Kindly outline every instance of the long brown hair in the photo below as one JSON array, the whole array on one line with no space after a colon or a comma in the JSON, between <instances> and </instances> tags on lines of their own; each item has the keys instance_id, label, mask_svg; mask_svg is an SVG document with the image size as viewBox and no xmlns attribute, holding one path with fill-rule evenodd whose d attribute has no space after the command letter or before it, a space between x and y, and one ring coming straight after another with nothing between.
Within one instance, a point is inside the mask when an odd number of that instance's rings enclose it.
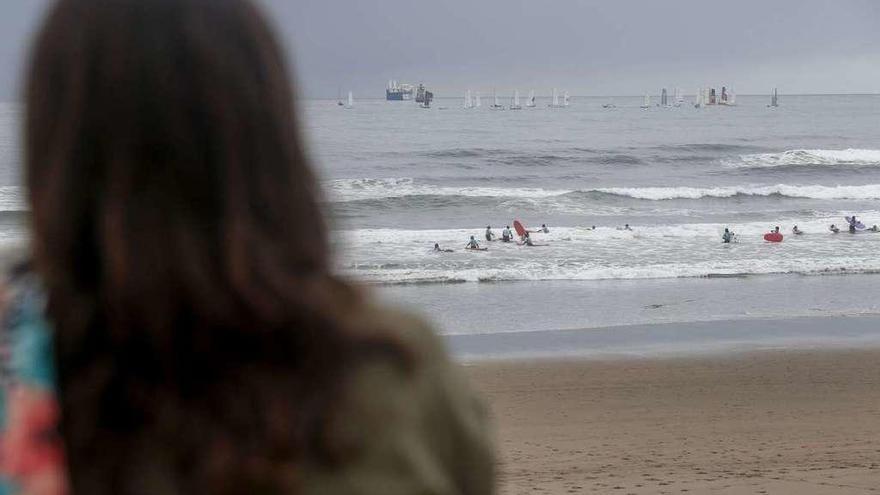
<instances>
[{"instance_id":1,"label":"long brown hair","mask_svg":"<svg viewBox=\"0 0 880 495\"><path fill-rule=\"evenodd\" d=\"M281 50L257 8L249 0L60 0L55 3L35 43L27 85L26 176L32 210L34 264L48 295L47 314L55 330L55 349L62 417L61 432L68 456L71 482L76 493L131 493L149 477L163 492L230 493L295 490L297 461L327 450L319 435L345 367L383 339L362 339L357 315L362 299L355 290L332 276L318 184L306 160L294 120L292 89Z\"/></svg>"}]
</instances>

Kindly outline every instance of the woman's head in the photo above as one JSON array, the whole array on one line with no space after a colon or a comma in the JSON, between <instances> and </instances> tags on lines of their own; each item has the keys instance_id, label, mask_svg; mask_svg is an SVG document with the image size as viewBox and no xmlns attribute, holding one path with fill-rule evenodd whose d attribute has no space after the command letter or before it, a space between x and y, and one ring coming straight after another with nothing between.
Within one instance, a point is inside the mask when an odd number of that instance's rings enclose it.
<instances>
[{"instance_id":1,"label":"woman's head","mask_svg":"<svg viewBox=\"0 0 880 495\"><path fill-rule=\"evenodd\" d=\"M249 0L60 0L55 3L35 43L27 84L26 174L33 217L34 263L48 294L48 315L54 327L64 434L75 488L84 493L113 492L107 477L118 473L134 455L148 456L148 443L161 459L190 462L196 450L207 449L189 469L192 482L220 479L228 492L255 479L270 480L265 457L288 460L307 450L314 424L323 420L342 365L361 348L352 330L357 293L329 273L328 248L316 181L304 156L293 115L292 85L286 73L283 54L259 12ZM257 464L239 463L241 456Z\"/></svg>"},{"instance_id":2,"label":"woman's head","mask_svg":"<svg viewBox=\"0 0 880 495\"><path fill-rule=\"evenodd\" d=\"M49 287L96 293L118 316L160 326L182 301L205 316L228 322L234 312L254 312L268 319L284 319L285 303L276 294L288 290L289 275L320 276L327 272L327 249L316 183L305 159L292 112L291 85L279 47L255 7L247 0L61 0L56 4L36 42L27 88L27 180L33 212L33 236L36 264Z\"/></svg>"}]
</instances>

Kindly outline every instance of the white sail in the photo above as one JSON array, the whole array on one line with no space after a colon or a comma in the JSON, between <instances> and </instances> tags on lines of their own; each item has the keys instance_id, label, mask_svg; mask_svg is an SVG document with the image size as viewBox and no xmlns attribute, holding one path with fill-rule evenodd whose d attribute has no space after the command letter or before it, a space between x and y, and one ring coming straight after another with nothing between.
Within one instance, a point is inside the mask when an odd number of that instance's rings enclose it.
<instances>
[{"instance_id":1,"label":"white sail","mask_svg":"<svg viewBox=\"0 0 880 495\"><path fill-rule=\"evenodd\" d=\"M520 99L518 90L514 90L514 94L512 98L512 102L510 108L512 110L521 110Z\"/></svg>"},{"instance_id":2,"label":"white sail","mask_svg":"<svg viewBox=\"0 0 880 495\"><path fill-rule=\"evenodd\" d=\"M499 103L498 96L493 91L493 98L494 102L493 107L495 107L496 108L501 106Z\"/></svg>"},{"instance_id":3,"label":"white sail","mask_svg":"<svg viewBox=\"0 0 880 495\"><path fill-rule=\"evenodd\" d=\"M476 92L475 102L474 106L477 108L480 108L481 106L481 97L480 92Z\"/></svg>"},{"instance_id":4,"label":"white sail","mask_svg":"<svg viewBox=\"0 0 880 495\"><path fill-rule=\"evenodd\" d=\"M556 107L560 106L559 105L559 100L557 90L558 89L554 88L552 90L552 102L551 106Z\"/></svg>"},{"instance_id":5,"label":"white sail","mask_svg":"<svg viewBox=\"0 0 880 495\"><path fill-rule=\"evenodd\" d=\"M777 107L778 105L778 93L777 88L774 88L774 89L771 96L771 102L770 106L773 107Z\"/></svg>"},{"instance_id":6,"label":"white sail","mask_svg":"<svg viewBox=\"0 0 880 495\"><path fill-rule=\"evenodd\" d=\"M469 109L473 107L471 92L470 90L467 90L465 96L464 104L464 108Z\"/></svg>"},{"instance_id":7,"label":"white sail","mask_svg":"<svg viewBox=\"0 0 880 495\"><path fill-rule=\"evenodd\" d=\"M536 107L534 90L530 90L527 105L529 107Z\"/></svg>"},{"instance_id":8,"label":"white sail","mask_svg":"<svg viewBox=\"0 0 880 495\"><path fill-rule=\"evenodd\" d=\"M649 108L650 106L650 95L646 93L644 96L644 101L642 106L640 107L643 108Z\"/></svg>"},{"instance_id":9,"label":"white sail","mask_svg":"<svg viewBox=\"0 0 880 495\"><path fill-rule=\"evenodd\" d=\"M568 92L566 90L563 94L563 107L568 107L570 103L570 97Z\"/></svg>"},{"instance_id":10,"label":"white sail","mask_svg":"<svg viewBox=\"0 0 880 495\"><path fill-rule=\"evenodd\" d=\"M350 91L348 93L348 99L347 106L351 109L354 105L353 93Z\"/></svg>"},{"instance_id":11,"label":"white sail","mask_svg":"<svg viewBox=\"0 0 880 495\"><path fill-rule=\"evenodd\" d=\"M694 103L695 107L701 107L703 103L702 98L703 94L703 90L699 87L696 92L695 97Z\"/></svg>"}]
</instances>

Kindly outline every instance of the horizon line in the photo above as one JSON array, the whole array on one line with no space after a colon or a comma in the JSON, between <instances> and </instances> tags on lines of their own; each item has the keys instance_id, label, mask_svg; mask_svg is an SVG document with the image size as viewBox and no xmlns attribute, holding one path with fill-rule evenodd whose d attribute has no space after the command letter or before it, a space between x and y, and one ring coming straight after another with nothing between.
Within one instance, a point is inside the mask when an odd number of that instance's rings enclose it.
<instances>
[{"instance_id":1,"label":"horizon line","mask_svg":"<svg viewBox=\"0 0 880 495\"><path fill-rule=\"evenodd\" d=\"M780 96L880 96L880 92L874 92L872 93L781 93ZM598 95L594 94L586 95L580 95L570 94L570 98L641 98L646 94L620 95ZM736 97L764 97L773 94L772 93L736 93ZM328 97L324 96L320 97L308 96L303 97L297 97L297 99L308 100L337 100L339 97ZM387 99L383 96L367 96L358 98L362 100L379 100L384 101ZM434 99L462 99L460 94L455 96L435 96ZM542 95L536 94L535 97L552 97L552 94ZM661 93L655 94L649 93L649 96L661 96ZM684 93L682 94L691 96L695 93ZM413 100L403 100L406 101L415 101ZM491 98L492 94L487 96Z\"/></svg>"}]
</instances>

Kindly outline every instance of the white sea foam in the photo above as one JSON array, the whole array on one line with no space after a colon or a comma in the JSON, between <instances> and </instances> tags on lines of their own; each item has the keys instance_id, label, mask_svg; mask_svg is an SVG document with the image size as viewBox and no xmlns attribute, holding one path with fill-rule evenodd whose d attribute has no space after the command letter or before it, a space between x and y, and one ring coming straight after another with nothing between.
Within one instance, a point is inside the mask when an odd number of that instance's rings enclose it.
<instances>
[{"instance_id":1,"label":"white sea foam","mask_svg":"<svg viewBox=\"0 0 880 495\"><path fill-rule=\"evenodd\" d=\"M4 186L0 188L0 211L25 211L27 208L25 198L25 194L23 188L16 186Z\"/></svg>"},{"instance_id":2,"label":"white sea foam","mask_svg":"<svg viewBox=\"0 0 880 495\"><path fill-rule=\"evenodd\" d=\"M880 199L880 184L871 184L852 186L791 185L783 184L775 185L753 185L705 188L693 187L650 187L628 188L602 188L595 191L645 200L656 200L716 198L728 198L740 195L755 196L768 196L777 195L795 198L822 199L830 200L837 199L852 199L869 200Z\"/></svg>"},{"instance_id":3,"label":"white sea foam","mask_svg":"<svg viewBox=\"0 0 880 495\"><path fill-rule=\"evenodd\" d=\"M410 178L386 178L382 179L341 179L325 182L325 187L332 200L340 202L428 195L445 196L486 197L541 198L557 196L571 192L566 190L549 190L538 188L466 187L435 186L435 185L419 183Z\"/></svg>"},{"instance_id":4,"label":"white sea foam","mask_svg":"<svg viewBox=\"0 0 880 495\"><path fill-rule=\"evenodd\" d=\"M487 187L461 187L439 186L419 183L411 178L390 178L386 179L344 179L329 181L325 185L332 200L340 202L428 195L443 196L514 198L529 200L552 198L574 193L600 193L636 199L657 201L677 199L726 198L738 196L771 196L776 195L794 198L833 200L845 199L866 200L880 199L880 184L826 186L822 185L793 185L787 184L765 185L749 185L714 187L621 187L563 190L559 189Z\"/></svg>"},{"instance_id":5,"label":"white sea foam","mask_svg":"<svg viewBox=\"0 0 880 495\"><path fill-rule=\"evenodd\" d=\"M880 261L875 254L880 245L880 234L832 234L827 230L830 223L843 224L843 214L811 219L781 219L776 223L787 236L784 243L777 245L764 242L762 235L775 225L768 222L754 222L729 226L738 234L739 243L723 246L720 241L725 224L687 224L636 226L634 231L622 231L612 227L601 227L595 230L583 228L551 228L550 234L533 234L535 242L547 245L533 248L496 242L482 243L484 228L429 230L365 229L338 232L344 257L339 268L344 273L363 281L388 284L413 283L561 280L648 279L755 275L780 273L823 274L880 272ZM490 249L485 252L468 252L462 248L471 235ZM435 242L456 252L436 254L431 249ZM794 223L807 234L801 236L787 235ZM863 212L868 222L880 217L880 212Z\"/></svg>"},{"instance_id":6,"label":"white sea foam","mask_svg":"<svg viewBox=\"0 0 880 495\"><path fill-rule=\"evenodd\" d=\"M767 168L793 166L858 166L873 167L880 166L880 150L868 149L851 149L835 150L813 149L800 149L774 153L749 154L740 156L738 160L725 162L731 168Z\"/></svg>"}]
</instances>

